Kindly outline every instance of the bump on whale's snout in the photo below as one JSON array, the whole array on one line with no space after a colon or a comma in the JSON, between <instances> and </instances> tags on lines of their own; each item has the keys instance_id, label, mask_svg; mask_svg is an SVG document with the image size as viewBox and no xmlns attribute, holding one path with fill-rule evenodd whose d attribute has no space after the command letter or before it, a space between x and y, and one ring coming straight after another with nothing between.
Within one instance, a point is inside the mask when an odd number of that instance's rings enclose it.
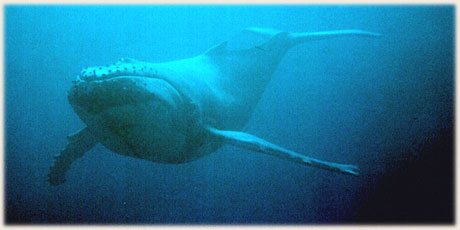
<instances>
[{"instance_id":1,"label":"bump on whale's snout","mask_svg":"<svg viewBox=\"0 0 460 230\"><path fill-rule=\"evenodd\" d=\"M148 102L154 100L159 101L170 107L176 108L182 100L178 91L167 82L161 79L135 76L120 76L115 78L93 81L84 81L80 80L76 81L69 91L68 96L69 103L74 107L78 107L91 114L96 114L110 108L118 106L131 105Z\"/></svg>"}]
</instances>

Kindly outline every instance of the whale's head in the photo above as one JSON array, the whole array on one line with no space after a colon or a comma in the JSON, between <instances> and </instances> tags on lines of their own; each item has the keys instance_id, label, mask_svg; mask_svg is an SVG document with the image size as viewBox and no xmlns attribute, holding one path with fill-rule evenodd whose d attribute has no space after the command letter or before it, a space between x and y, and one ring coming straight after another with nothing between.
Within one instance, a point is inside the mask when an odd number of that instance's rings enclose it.
<instances>
[{"instance_id":1,"label":"whale's head","mask_svg":"<svg viewBox=\"0 0 460 230\"><path fill-rule=\"evenodd\" d=\"M112 74L99 74L94 71L83 70L67 94L69 102L77 114L87 125L103 145L115 152L125 155L163 163L181 163L191 160L186 156L187 148L188 117L183 98L179 90L166 80L152 75L130 75L126 73Z\"/></svg>"}]
</instances>

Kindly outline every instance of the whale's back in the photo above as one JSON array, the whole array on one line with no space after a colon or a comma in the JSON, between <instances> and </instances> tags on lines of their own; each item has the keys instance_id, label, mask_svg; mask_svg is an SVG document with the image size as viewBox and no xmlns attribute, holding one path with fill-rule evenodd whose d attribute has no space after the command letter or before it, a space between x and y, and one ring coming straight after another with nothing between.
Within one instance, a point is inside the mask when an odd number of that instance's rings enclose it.
<instances>
[{"instance_id":1,"label":"whale's back","mask_svg":"<svg viewBox=\"0 0 460 230\"><path fill-rule=\"evenodd\" d=\"M219 73L218 80L220 87L227 95L231 95L232 99L232 103L227 108L226 116L223 128L231 128L235 130L241 130L249 119L254 109L261 97L273 73L284 55L290 46L288 39L288 33L280 32L274 35L270 35L260 34L259 36L265 37L265 42L245 49L233 49L229 48L228 43L224 42L205 53L206 58L215 66Z\"/></svg>"}]
</instances>

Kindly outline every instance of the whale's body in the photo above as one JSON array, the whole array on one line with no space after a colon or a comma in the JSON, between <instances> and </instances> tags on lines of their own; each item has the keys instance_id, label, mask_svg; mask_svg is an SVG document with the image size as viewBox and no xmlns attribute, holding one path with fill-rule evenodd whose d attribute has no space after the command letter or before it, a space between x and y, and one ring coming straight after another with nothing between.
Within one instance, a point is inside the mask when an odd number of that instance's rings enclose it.
<instances>
[{"instance_id":1,"label":"whale's body","mask_svg":"<svg viewBox=\"0 0 460 230\"><path fill-rule=\"evenodd\" d=\"M53 186L65 182L65 175L71 164L99 142L112 151L124 155L156 162L177 164L193 161L213 152L226 143L235 145L300 163L346 174L357 175L356 167L317 160L277 146L252 135L241 132L251 115L279 62L288 49L297 44L317 39L352 35L372 37L379 35L374 33L356 30L350 30L310 33L289 33L268 29L250 28L245 30L267 38L264 43L247 49L237 50L229 50L225 42L196 57L165 63L153 63L143 62L132 59L123 59L113 65L94 67L83 69L68 95L69 102L77 114L87 126L75 134L68 137L69 143L63 151L58 155L49 175L49 181Z\"/></svg>"}]
</instances>

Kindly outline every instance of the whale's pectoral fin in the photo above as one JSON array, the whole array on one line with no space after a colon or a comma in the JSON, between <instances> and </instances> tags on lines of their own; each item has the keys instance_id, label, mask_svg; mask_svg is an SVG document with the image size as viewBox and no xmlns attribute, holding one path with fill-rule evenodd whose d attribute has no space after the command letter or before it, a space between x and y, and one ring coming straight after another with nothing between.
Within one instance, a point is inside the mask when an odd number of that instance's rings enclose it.
<instances>
[{"instance_id":1,"label":"whale's pectoral fin","mask_svg":"<svg viewBox=\"0 0 460 230\"><path fill-rule=\"evenodd\" d=\"M356 30L352 29L353 30L338 30L332 31L314 32L294 33L290 33L290 36L292 44L294 45L306 42L317 40L333 38L340 37L346 37L351 36L376 38L382 36L382 34L373 32L360 30Z\"/></svg>"},{"instance_id":2,"label":"whale's pectoral fin","mask_svg":"<svg viewBox=\"0 0 460 230\"><path fill-rule=\"evenodd\" d=\"M207 128L211 133L226 143L245 148L255 151L271 155L291 161L302 164L331 171L357 176L359 175L357 166L351 165L339 164L320 160L302 155L292 151L283 148L252 135L243 132L231 131L218 130L213 128Z\"/></svg>"},{"instance_id":3,"label":"whale's pectoral fin","mask_svg":"<svg viewBox=\"0 0 460 230\"><path fill-rule=\"evenodd\" d=\"M299 44L316 40L326 39L340 37L356 36L359 37L381 37L383 34L368 31L352 29L347 30L336 30L332 31L312 32L291 33L287 33L288 35L285 40L288 46L293 46ZM252 28L246 28L244 31L250 32L256 34L268 37L273 37L284 32L274 29L250 27ZM275 43L276 46L280 44Z\"/></svg>"},{"instance_id":4,"label":"whale's pectoral fin","mask_svg":"<svg viewBox=\"0 0 460 230\"><path fill-rule=\"evenodd\" d=\"M54 157L55 159L54 164L51 166L48 180L50 185L54 186L59 185L65 182L65 175L68 170L73 162L84 155L84 153L93 147L97 142L95 138L88 129L87 127L74 134L67 137L69 142L66 146L61 152L61 153Z\"/></svg>"}]
</instances>

